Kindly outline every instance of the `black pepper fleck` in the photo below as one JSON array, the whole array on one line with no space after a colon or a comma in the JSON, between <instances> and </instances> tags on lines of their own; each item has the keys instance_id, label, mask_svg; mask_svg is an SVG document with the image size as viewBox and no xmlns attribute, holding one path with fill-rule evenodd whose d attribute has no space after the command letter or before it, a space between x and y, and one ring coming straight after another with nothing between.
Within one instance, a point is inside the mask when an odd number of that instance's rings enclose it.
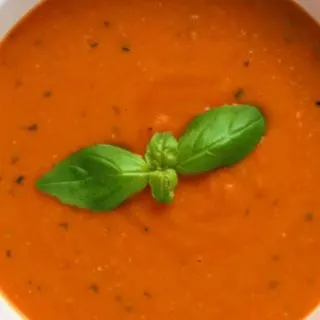
<instances>
[{"instance_id":1,"label":"black pepper fleck","mask_svg":"<svg viewBox=\"0 0 320 320\"><path fill-rule=\"evenodd\" d=\"M58 223L58 226L66 231L70 230L69 229L69 223L67 222L62 222Z\"/></svg>"},{"instance_id":2,"label":"black pepper fleck","mask_svg":"<svg viewBox=\"0 0 320 320\"><path fill-rule=\"evenodd\" d=\"M143 228L144 232L148 233L150 230L151 229L147 226L143 226L145 227Z\"/></svg>"},{"instance_id":3,"label":"black pepper fleck","mask_svg":"<svg viewBox=\"0 0 320 320\"><path fill-rule=\"evenodd\" d=\"M245 60L243 63L244 67L249 67L250 65L250 60Z\"/></svg>"},{"instance_id":4,"label":"black pepper fleck","mask_svg":"<svg viewBox=\"0 0 320 320\"><path fill-rule=\"evenodd\" d=\"M131 51L131 48L127 45L123 45L121 48L122 51L127 53Z\"/></svg>"},{"instance_id":5,"label":"black pepper fleck","mask_svg":"<svg viewBox=\"0 0 320 320\"><path fill-rule=\"evenodd\" d=\"M27 282L29 286L33 287L33 288L37 289L38 292L41 292L42 291L42 287L41 286L37 284L37 286L32 280L28 280L28 282Z\"/></svg>"},{"instance_id":6,"label":"black pepper fleck","mask_svg":"<svg viewBox=\"0 0 320 320\"><path fill-rule=\"evenodd\" d=\"M52 91L51 90L47 90L43 92L43 97L48 98L52 96Z\"/></svg>"},{"instance_id":7,"label":"black pepper fleck","mask_svg":"<svg viewBox=\"0 0 320 320\"><path fill-rule=\"evenodd\" d=\"M234 98L237 100L238 100L242 99L245 94L245 92L243 88L240 88L236 90L234 94Z\"/></svg>"},{"instance_id":8,"label":"black pepper fleck","mask_svg":"<svg viewBox=\"0 0 320 320\"><path fill-rule=\"evenodd\" d=\"M93 283L89 285L89 289L96 294L99 294L100 292L100 288L97 284Z\"/></svg>"},{"instance_id":9,"label":"black pepper fleck","mask_svg":"<svg viewBox=\"0 0 320 320\"><path fill-rule=\"evenodd\" d=\"M279 281L275 280L271 280L270 282L269 280L268 287L270 290L274 290L280 285Z\"/></svg>"},{"instance_id":10,"label":"black pepper fleck","mask_svg":"<svg viewBox=\"0 0 320 320\"><path fill-rule=\"evenodd\" d=\"M319 107L320 109L320 100L316 100L315 103L316 107Z\"/></svg>"},{"instance_id":11,"label":"black pepper fleck","mask_svg":"<svg viewBox=\"0 0 320 320\"><path fill-rule=\"evenodd\" d=\"M148 291L144 291L143 294L147 299L151 299L152 298L152 294Z\"/></svg>"},{"instance_id":12,"label":"black pepper fleck","mask_svg":"<svg viewBox=\"0 0 320 320\"><path fill-rule=\"evenodd\" d=\"M109 28L110 26L110 22L108 21L104 21L103 23L104 27Z\"/></svg>"},{"instance_id":13,"label":"black pepper fleck","mask_svg":"<svg viewBox=\"0 0 320 320\"><path fill-rule=\"evenodd\" d=\"M12 258L12 250L8 249L7 249L5 253L7 258Z\"/></svg>"},{"instance_id":14,"label":"black pepper fleck","mask_svg":"<svg viewBox=\"0 0 320 320\"><path fill-rule=\"evenodd\" d=\"M10 161L12 165L14 165L19 162L20 158L18 155L14 155L11 157L11 161Z\"/></svg>"},{"instance_id":15,"label":"black pepper fleck","mask_svg":"<svg viewBox=\"0 0 320 320\"><path fill-rule=\"evenodd\" d=\"M39 128L38 124L34 123L32 124L27 126L26 129L31 132L36 132Z\"/></svg>"},{"instance_id":16,"label":"black pepper fleck","mask_svg":"<svg viewBox=\"0 0 320 320\"><path fill-rule=\"evenodd\" d=\"M129 313L131 313L133 311L133 307L131 306L125 306L125 311Z\"/></svg>"},{"instance_id":17,"label":"black pepper fleck","mask_svg":"<svg viewBox=\"0 0 320 320\"><path fill-rule=\"evenodd\" d=\"M311 212L309 212L305 214L305 220L306 222L310 222L314 220L314 214Z\"/></svg>"},{"instance_id":18,"label":"black pepper fleck","mask_svg":"<svg viewBox=\"0 0 320 320\"><path fill-rule=\"evenodd\" d=\"M112 109L115 115L120 115L121 114L121 110L119 106L115 105L112 105Z\"/></svg>"},{"instance_id":19,"label":"black pepper fleck","mask_svg":"<svg viewBox=\"0 0 320 320\"><path fill-rule=\"evenodd\" d=\"M153 131L153 127L148 127L147 130L148 132L152 132Z\"/></svg>"},{"instance_id":20,"label":"black pepper fleck","mask_svg":"<svg viewBox=\"0 0 320 320\"><path fill-rule=\"evenodd\" d=\"M23 84L24 83L20 80L16 80L14 84L16 88L20 88Z\"/></svg>"},{"instance_id":21,"label":"black pepper fleck","mask_svg":"<svg viewBox=\"0 0 320 320\"><path fill-rule=\"evenodd\" d=\"M203 262L202 258L198 258L197 257L196 262L201 264Z\"/></svg>"},{"instance_id":22,"label":"black pepper fleck","mask_svg":"<svg viewBox=\"0 0 320 320\"><path fill-rule=\"evenodd\" d=\"M93 41L89 43L89 46L92 48L97 48L99 46L99 42L95 41Z\"/></svg>"},{"instance_id":23,"label":"black pepper fleck","mask_svg":"<svg viewBox=\"0 0 320 320\"><path fill-rule=\"evenodd\" d=\"M279 261L280 259L280 255L278 254L274 254L271 256L271 260L275 262Z\"/></svg>"},{"instance_id":24,"label":"black pepper fleck","mask_svg":"<svg viewBox=\"0 0 320 320\"><path fill-rule=\"evenodd\" d=\"M17 184L21 184L19 185L23 184L24 180L25 182L25 176L21 175L20 175L16 178L15 183Z\"/></svg>"}]
</instances>

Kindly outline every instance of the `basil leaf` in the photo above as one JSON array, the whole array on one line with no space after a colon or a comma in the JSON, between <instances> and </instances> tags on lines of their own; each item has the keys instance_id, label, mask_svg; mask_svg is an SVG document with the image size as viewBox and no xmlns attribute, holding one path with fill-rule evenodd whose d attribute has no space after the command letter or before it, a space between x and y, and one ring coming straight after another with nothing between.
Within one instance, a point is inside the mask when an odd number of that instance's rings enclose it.
<instances>
[{"instance_id":1,"label":"basil leaf","mask_svg":"<svg viewBox=\"0 0 320 320\"><path fill-rule=\"evenodd\" d=\"M56 165L53 169L38 180L36 185L41 191L46 193L59 199L62 203L96 211L110 211L117 207L127 199L147 186L148 182L148 166L141 156L115 146L109 145L95 145L80 150L71 155L67 158Z\"/></svg>"},{"instance_id":2,"label":"basil leaf","mask_svg":"<svg viewBox=\"0 0 320 320\"><path fill-rule=\"evenodd\" d=\"M150 173L149 182L152 192L152 196L160 203L169 204L173 201L174 197L174 191L178 183L178 177L176 171L173 169L168 169L163 171L155 171Z\"/></svg>"},{"instance_id":3,"label":"basil leaf","mask_svg":"<svg viewBox=\"0 0 320 320\"><path fill-rule=\"evenodd\" d=\"M174 168L177 162L178 143L175 137L169 132L164 132L162 133L155 133L151 139L148 145L146 150L145 159L149 166L150 170L159 170L171 168Z\"/></svg>"},{"instance_id":4,"label":"basil leaf","mask_svg":"<svg viewBox=\"0 0 320 320\"><path fill-rule=\"evenodd\" d=\"M266 123L262 114L258 108L250 105L240 105L236 106L230 105L225 105L210 110L198 116L193 119L180 139L178 149L179 153L178 158L177 171L181 174L194 174L206 172L220 167L229 166L238 162L253 151L265 133L266 129Z\"/></svg>"}]
</instances>

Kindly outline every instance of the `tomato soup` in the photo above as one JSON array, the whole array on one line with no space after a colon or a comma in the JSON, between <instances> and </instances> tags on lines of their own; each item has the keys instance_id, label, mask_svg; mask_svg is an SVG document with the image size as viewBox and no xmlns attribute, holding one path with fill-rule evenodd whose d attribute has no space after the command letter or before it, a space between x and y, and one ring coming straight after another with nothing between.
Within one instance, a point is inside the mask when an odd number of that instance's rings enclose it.
<instances>
[{"instance_id":1,"label":"tomato soup","mask_svg":"<svg viewBox=\"0 0 320 320\"><path fill-rule=\"evenodd\" d=\"M0 49L0 177L0 200L2 207L0 218L0 286L6 296L32 320L163 320L232 320L303 319L320 301L320 148L320 28L292 3L284 0L139 0L48 0L33 12L8 35ZM35 181L60 160L79 148L96 143L120 144L142 155L152 133L169 130L178 136L189 120L209 107L225 103L250 103L261 107L268 121L268 132L254 153L237 165L192 178L180 180L173 203L167 206L157 204L146 190L112 212L99 214L66 206L36 190Z\"/></svg>"}]
</instances>

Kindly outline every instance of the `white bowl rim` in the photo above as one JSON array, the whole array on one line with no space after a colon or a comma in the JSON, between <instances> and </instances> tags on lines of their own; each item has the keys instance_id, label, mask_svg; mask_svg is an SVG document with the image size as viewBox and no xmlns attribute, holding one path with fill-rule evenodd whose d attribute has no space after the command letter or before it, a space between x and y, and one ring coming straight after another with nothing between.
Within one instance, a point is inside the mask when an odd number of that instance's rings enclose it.
<instances>
[{"instance_id":1,"label":"white bowl rim","mask_svg":"<svg viewBox=\"0 0 320 320\"><path fill-rule=\"evenodd\" d=\"M41 0L0 0L0 42L5 36L12 27L23 18L26 14L40 3L43 1ZM0 290L0 319L7 320L26 320L24 316L15 308ZM314 19L320 24L320 0L292 0L295 2L307 12ZM320 306L314 310L305 320L320 320Z\"/></svg>"}]
</instances>

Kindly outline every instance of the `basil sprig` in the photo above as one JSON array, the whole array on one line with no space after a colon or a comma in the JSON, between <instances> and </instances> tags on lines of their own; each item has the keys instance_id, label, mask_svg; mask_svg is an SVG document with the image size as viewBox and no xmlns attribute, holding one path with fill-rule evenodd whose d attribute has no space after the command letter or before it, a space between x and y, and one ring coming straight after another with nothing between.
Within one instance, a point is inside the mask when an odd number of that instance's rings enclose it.
<instances>
[{"instance_id":1,"label":"basil sprig","mask_svg":"<svg viewBox=\"0 0 320 320\"><path fill-rule=\"evenodd\" d=\"M178 183L178 173L184 175L191 175L198 174L222 167L232 165L240 161L254 150L266 131L266 122L261 112L257 107L249 105L225 105L207 111L197 116L191 121L178 141L170 132L155 133L148 144L144 157L113 145L95 145L81 149L60 162L50 171L44 175L37 181L36 185L39 190L58 199L62 203L94 211L112 211L132 196L141 191L149 184L152 195L158 202L168 204L173 201L175 189Z\"/></svg>"}]
</instances>

